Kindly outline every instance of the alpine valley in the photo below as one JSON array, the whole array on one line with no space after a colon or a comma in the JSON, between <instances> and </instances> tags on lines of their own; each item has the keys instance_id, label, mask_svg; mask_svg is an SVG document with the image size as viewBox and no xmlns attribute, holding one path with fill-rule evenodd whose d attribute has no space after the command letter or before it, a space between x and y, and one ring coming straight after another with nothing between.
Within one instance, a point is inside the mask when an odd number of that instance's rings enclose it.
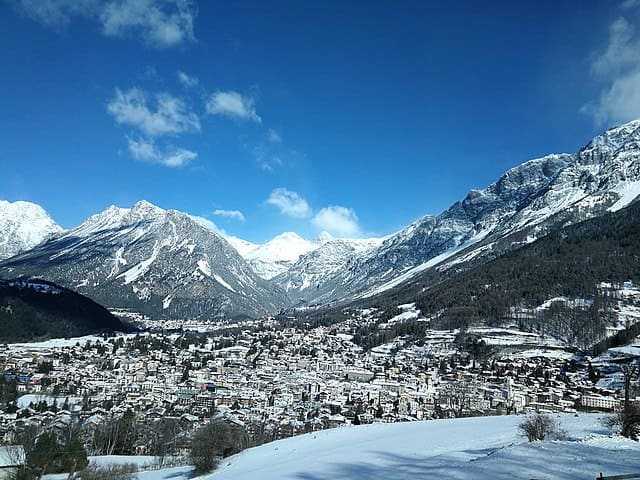
<instances>
[{"instance_id":1,"label":"alpine valley","mask_svg":"<svg viewBox=\"0 0 640 480\"><path fill-rule=\"evenodd\" d=\"M324 235L312 242L292 233L285 233L260 246L232 237L227 238L200 219L178 211L162 209L142 200L130 208L109 207L71 230L62 231L39 206L24 202L0 202L0 278L39 277L76 291L109 308L132 311L157 319L229 320L270 316L288 309L343 305L356 301L360 303L410 282L419 275L430 280L421 286L423 292L440 281L439 276L455 266L456 271L488 262L578 222L611 214L629 205L640 192L640 120L605 131L575 154L554 154L531 160L506 172L498 181L483 190L475 190L437 216L426 215L397 233L382 239L339 239Z\"/></svg>"}]
</instances>

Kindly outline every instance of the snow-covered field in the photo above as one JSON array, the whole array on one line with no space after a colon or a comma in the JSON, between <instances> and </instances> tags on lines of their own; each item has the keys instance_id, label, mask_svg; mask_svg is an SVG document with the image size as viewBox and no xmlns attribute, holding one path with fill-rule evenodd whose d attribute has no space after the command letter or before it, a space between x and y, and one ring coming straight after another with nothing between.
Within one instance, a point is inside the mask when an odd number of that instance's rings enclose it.
<instances>
[{"instance_id":1,"label":"snow-covered field","mask_svg":"<svg viewBox=\"0 0 640 480\"><path fill-rule=\"evenodd\" d=\"M606 475L640 472L640 444L611 434L600 423L601 416L584 414L577 417L563 415L559 417L562 428L568 431L567 440L529 443L519 435L517 425L523 420L522 416L485 417L396 424L379 424L322 431L272 443L248 450L223 461L218 471L203 478L214 480L236 480L249 479L272 480L348 480L453 479L594 479L601 471Z\"/></svg>"},{"instance_id":2,"label":"snow-covered field","mask_svg":"<svg viewBox=\"0 0 640 480\"><path fill-rule=\"evenodd\" d=\"M484 417L405 423L353 426L317 432L271 443L245 451L223 460L217 472L196 478L202 480L375 480L443 479L472 480L478 479L507 480L525 479L592 480L602 472L605 476L640 472L640 443L612 434L601 423L602 416L594 414L569 415L563 414L555 417L567 434L566 439L529 443L519 434L517 426L525 417L521 416ZM191 478L192 467L174 467L137 473L138 480L186 480ZM115 463L135 463L143 468L152 462L153 457L92 457L92 461L102 464ZM64 474L44 476L48 480L63 480Z\"/></svg>"}]
</instances>

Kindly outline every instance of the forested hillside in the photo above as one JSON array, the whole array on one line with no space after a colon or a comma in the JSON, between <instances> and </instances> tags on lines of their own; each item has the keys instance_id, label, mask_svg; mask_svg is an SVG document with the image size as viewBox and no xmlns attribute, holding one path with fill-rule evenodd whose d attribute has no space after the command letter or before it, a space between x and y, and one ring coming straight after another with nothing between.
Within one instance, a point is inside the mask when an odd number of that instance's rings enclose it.
<instances>
[{"instance_id":1,"label":"forested hillside","mask_svg":"<svg viewBox=\"0 0 640 480\"><path fill-rule=\"evenodd\" d=\"M81 336L95 333L119 331L129 331L133 328L123 323L102 306L81 295L52 283L40 280L14 280L10 281L0 280L0 342L30 341L61 337Z\"/></svg>"},{"instance_id":2,"label":"forested hillside","mask_svg":"<svg viewBox=\"0 0 640 480\"><path fill-rule=\"evenodd\" d=\"M616 304L615 293L627 280L637 284L640 279L640 202L635 202L625 209L571 226L558 229L542 239L509 252L486 263L479 264L467 269L462 265L435 272L431 271L409 283L373 298L358 302L352 306L363 307L372 306L384 311L393 310L399 304L415 302L424 316L431 319L430 326L434 328L459 328L474 324L498 325L516 322L521 328L551 334L584 348L601 339L606 325L612 318L612 310ZM394 336L390 331L386 337ZM545 308L537 308L546 303Z\"/></svg>"}]
</instances>

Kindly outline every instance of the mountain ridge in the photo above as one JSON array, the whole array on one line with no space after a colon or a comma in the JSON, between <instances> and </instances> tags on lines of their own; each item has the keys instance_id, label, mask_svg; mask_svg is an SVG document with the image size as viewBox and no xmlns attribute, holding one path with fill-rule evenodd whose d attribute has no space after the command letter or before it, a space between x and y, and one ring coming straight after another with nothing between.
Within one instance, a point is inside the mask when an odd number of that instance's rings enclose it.
<instances>
[{"instance_id":1,"label":"mountain ridge","mask_svg":"<svg viewBox=\"0 0 640 480\"><path fill-rule=\"evenodd\" d=\"M67 285L111 308L130 308L155 318L218 319L229 316L259 317L277 312L287 301L283 293L271 287L251 271L246 263L223 237L196 222L187 214L173 210L164 210L145 201L140 201L131 208L109 207L77 226L27 252L11 258L2 263L0 270L5 276L36 275Z\"/></svg>"},{"instance_id":2,"label":"mountain ridge","mask_svg":"<svg viewBox=\"0 0 640 480\"><path fill-rule=\"evenodd\" d=\"M0 263L0 273L39 275L76 288L112 307L142 308L148 313L163 319L178 315L201 319L240 315L254 318L272 314L289 306L328 305L374 295L408 281L428 270L467 261L486 261L520 245L530 243L558 228L625 208L640 192L640 119L608 130L593 138L575 154L550 154L513 167L484 189L472 191L438 215L425 215L403 229L382 239L336 239L325 236L313 243L292 232L286 232L260 246L227 235L187 214L173 210L164 210L146 201L140 201L131 208L111 206L70 230L56 233L47 241Z\"/></svg>"}]
</instances>

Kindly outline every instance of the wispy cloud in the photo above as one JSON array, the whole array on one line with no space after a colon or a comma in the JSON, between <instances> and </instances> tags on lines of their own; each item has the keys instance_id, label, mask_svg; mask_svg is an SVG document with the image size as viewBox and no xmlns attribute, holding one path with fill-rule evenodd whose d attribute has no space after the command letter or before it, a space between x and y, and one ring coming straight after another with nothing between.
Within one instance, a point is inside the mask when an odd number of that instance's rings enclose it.
<instances>
[{"instance_id":1,"label":"wispy cloud","mask_svg":"<svg viewBox=\"0 0 640 480\"><path fill-rule=\"evenodd\" d=\"M197 11L192 1L188 0L113 0L109 1L91 0L19 0L17 5L22 12L45 26L60 29L66 27L74 17L90 18L100 23L103 35L119 37L134 37L140 39L143 43L156 48L172 47L195 40L194 23Z\"/></svg>"},{"instance_id":2,"label":"wispy cloud","mask_svg":"<svg viewBox=\"0 0 640 480\"><path fill-rule=\"evenodd\" d=\"M626 17L619 17L609 26L609 35L606 45L593 55L591 66L591 74L604 85L597 101L588 103L582 107L581 111L592 116L598 124L602 125L625 122L640 117L640 41L634 26ZM632 14L631 10L640 8L640 1L634 0L626 0L621 6L627 13Z\"/></svg>"},{"instance_id":3,"label":"wispy cloud","mask_svg":"<svg viewBox=\"0 0 640 480\"><path fill-rule=\"evenodd\" d=\"M183 167L192 161L197 158L197 153L183 148L174 148L167 151L159 149L152 140L144 139L134 139L128 138L128 148L132 157L136 160L163 165L172 168L178 168Z\"/></svg>"},{"instance_id":4,"label":"wispy cloud","mask_svg":"<svg viewBox=\"0 0 640 480\"><path fill-rule=\"evenodd\" d=\"M283 161L280 157L276 155L272 155L272 156L262 160L260 164L261 168L266 171L271 171L276 167L282 166L283 165Z\"/></svg>"},{"instance_id":5,"label":"wispy cloud","mask_svg":"<svg viewBox=\"0 0 640 480\"><path fill-rule=\"evenodd\" d=\"M279 144L282 142L282 138L280 133L274 129L270 128L267 131L267 137L270 143Z\"/></svg>"},{"instance_id":6,"label":"wispy cloud","mask_svg":"<svg viewBox=\"0 0 640 480\"><path fill-rule=\"evenodd\" d=\"M245 221L245 216L241 211L237 210L230 210L218 209L213 212L213 215L220 216L234 220L237 220L243 222Z\"/></svg>"},{"instance_id":7,"label":"wispy cloud","mask_svg":"<svg viewBox=\"0 0 640 480\"><path fill-rule=\"evenodd\" d=\"M277 207L282 214L295 218L307 218L311 216L312 211L306 200L297 193L283 188L276 188L271 193L266 203Z\"/></svg>"},{"instance_id":8,"label":"wispy cloud","mask_svg":"<svg viewBox=\"0 0 640 480\"><path fill-rule=\"evenodd\" d=\"M88 0L84 2L75 0L20 0L15 3L19 10L34 20L47 27L58 29L65 28L70 22L73 17L94 17L100 8L100 2L97 0Z\"/></svg>"},{"instance_id":9,"label":"wispy cloud","mask_svg":"<svg viewBox=\"0 0 640 480\"><path fill-rule=\"evenodd\" d=\"M146 43L151 46L161 48L170 47L194 40L193 23L196 13L193 4L187 0L116 0L107 3L100 13L100 17L105 35L120 37L130 35L138 36Z\"/></svg>"},{"instance_id":10,"label":"wispy cloud","mask_svg":"<svg viewBox=\"0 0 640 480\"><path fill-rule=\"evenodd\" d=\"M154 101L152 106L149 100L149 95L141 89L133 88L124 92L117 88L114 98L107 104L107 112L112 115L117 123L133 127L150 137L196 131L200 131L200 124L199 117L188 108L186 104L179 99L167 93L161 93L153 95Z\"/></svg>"},{"instance_id":11,"label":"wispy cloud","mask_svg":"<svg viewBox=\"0 0 640 480\"><path fill-rule=\"evenodd\" d=\"M255 99L250 96L245 96L235 91L217 91L210 96L206 104L206 113L213 115L220 115L243 120L250 120L259 123L263 122L261 118L256 112L255 107Z\"/></svg>"},{"instance_id":12,"label":"wispy cloud","mask_svg":"<svg viewBox=\"0 0 640 480\"><path fill-rule=\"evenodd\" d=\"M360 231L357 215L354 210L341 206L328 206L318 211L314 216L312 220L313 225L320 230L325 231L338 236L352 236L357 235Z\"/></svg>"},{"instance_id":13,"label":"wispy cloud","mask_svg":"<svg viewBox=\"0 0 640 480\"><path fill-rule=\"evenodd\" d=\"M201 216L189 215L191 219L195 221L195 222L203 227L208 229L224 237L228 236L225 230L219 227L211 220Z\"/></svg>"},{"instance_id":14,"label":"wispy cloud","mask_svg":"<svg viewBox=\"0 0 640 480\"><path fill-rule=\"evenodd\" d=\"M191 76L182 71L177 71L176 74L178 80L183 86L187 88L191 88L196 86L200 83L197 77Z\"/></svg>"}]
</instances>

